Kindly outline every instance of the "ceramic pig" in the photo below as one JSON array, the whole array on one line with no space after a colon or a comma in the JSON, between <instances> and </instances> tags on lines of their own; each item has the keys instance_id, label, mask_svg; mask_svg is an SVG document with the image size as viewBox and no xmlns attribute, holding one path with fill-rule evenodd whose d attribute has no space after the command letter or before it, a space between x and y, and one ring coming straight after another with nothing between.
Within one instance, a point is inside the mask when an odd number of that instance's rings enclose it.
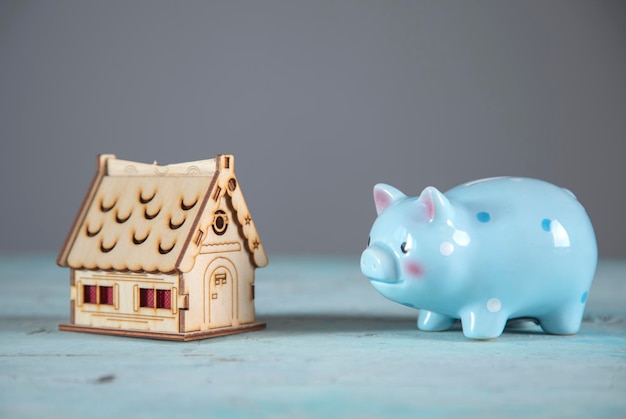
<instances>
[{"instance_id":1,"label":"ceramic pig","mask_svg":"<svg viewBox=\"0 0 626 419\"><path fill-rule=\"evenodd\" d=\"M525 178L502 177L474 181L456 187L444 194L433 187L427 187L419 197L409 197L391 186L379 184L374 187L374 200L378 215L371 230L368 247L361 256L360 269L382 295L401 304L419 309L418 328L427 331L439 331L451 328L456 319L460 319L464 335L469 338L486 339L499 337L509 319L535 319L545 332L553 334L574 334L579 330L588 294L597 265L597 245L592 225L584 209L571 192L543 181Z\"/></svg>"}]
</instances>

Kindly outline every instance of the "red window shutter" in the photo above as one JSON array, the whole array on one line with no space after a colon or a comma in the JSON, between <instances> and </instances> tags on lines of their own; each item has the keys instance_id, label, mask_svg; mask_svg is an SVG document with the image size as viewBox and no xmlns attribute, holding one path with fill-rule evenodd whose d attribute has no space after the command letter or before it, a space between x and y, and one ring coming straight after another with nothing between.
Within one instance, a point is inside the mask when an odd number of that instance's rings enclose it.
<instances>
[{"instance_id":1,"label":"red window shutter","mask_svg":"<svg viewBox=\"0 0 626 419\"><path fill-rule=\"evenodd\" d=\"M154 289L149 289L141 288L140 291L140 307L149 307L154 308L155 306L155 296Z\"/></svg>"},{"instance_id":2,"label":"red window shutter","mask_svg":"<svg viewBox=\"0 0 626 419\"><path fill-rule=\"evenodd\" d=\"M171 291L169 290L157 290L157 305L156 303L157 308L160 308L171 309Z\"/></svg>"},{"instance_id":3,"label":"red window shutter","mask_svg":"<svg viewBox=\"0 0 626 419\"><path fill-rule=\"evenodd\" d=\"M97 303L97 287L94 285L84 285L83 290L84 299L84 303L98 304Z\"/></svg>"},{"instance_id":4,"label":"red window shutter","mask_svg":"<svg viewBox=\"0 0 626 419\"><path fill-rule=\"evenodd\" d=\"M111 286L101 286L100 289L100 304L114 305L113 304L113 287Z\"/></svg>"}]
</instances>

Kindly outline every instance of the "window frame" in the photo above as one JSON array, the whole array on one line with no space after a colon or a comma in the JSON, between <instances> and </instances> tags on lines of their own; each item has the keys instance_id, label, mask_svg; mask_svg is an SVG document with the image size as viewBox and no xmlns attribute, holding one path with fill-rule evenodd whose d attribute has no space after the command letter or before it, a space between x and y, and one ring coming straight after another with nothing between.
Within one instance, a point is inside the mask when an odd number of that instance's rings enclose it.
<instances>
[{"instance_id":1,"label":"window frame","mask_svg":"<svg viewBox=\"0 0 626 419\"><path fill-rule=\"evenodd\" d=\"M117 309L115 287L114 285L88 284L82 283L81 305L87 304L98 307L102 306L113 307ZM92 294L94 290L96 294Z\"/></svg>"},{"instance_id":2,"label":"window frame","mask_svg":"<svg viewBox=\"0 0 626 419\"><path fill-rule=\"evenodd\" d=\"M140 309L171 310L173 305L172 296L173 294L172 289L166 289L154 287L143 287L139 286L137 294L138 301L136 306ZM148 301L153 304L148 305Z\"/></svg>"}]
</instances>

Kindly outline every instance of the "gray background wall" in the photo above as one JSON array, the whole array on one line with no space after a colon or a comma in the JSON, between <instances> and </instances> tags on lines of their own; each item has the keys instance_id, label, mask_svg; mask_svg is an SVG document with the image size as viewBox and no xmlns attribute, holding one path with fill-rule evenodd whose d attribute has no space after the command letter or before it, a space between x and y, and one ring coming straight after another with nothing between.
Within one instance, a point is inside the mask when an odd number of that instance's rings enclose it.
<instances>
[{"instance_id":1,"label":"gray background wall","mask_svg":"<svg viewBox=\"0 0 626 419\"><path fill-rule=\"evenodd\" d=\"M626 127L626 1L308 1L105 1L0 1L0 130L1 252L58 251L95 171L96 154L115 153L119 158L165 164L212 157L218 153L235 153L238 178L269 255L283 253L357 254L364 248L375 213L370 195L373 184L384 181L415 195L429 184L444 190L469 179L508 174L542 178L572 189L587 208L595 226L602 257L625 257L624 164Z\"/></svg>"}]
</instances>

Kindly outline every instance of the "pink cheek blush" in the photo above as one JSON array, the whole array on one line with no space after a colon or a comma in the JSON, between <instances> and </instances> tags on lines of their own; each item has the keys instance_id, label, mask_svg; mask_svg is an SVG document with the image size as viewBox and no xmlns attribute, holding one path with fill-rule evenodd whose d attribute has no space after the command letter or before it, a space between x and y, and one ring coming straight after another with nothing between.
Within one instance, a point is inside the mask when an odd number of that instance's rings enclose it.
<instances>
[{"instance_id":1,"label":"pink cheek blush","mask_svg":"<svg viewBox=\"0 0 626 419\"><path fill-rule=\"evenodd\" d=\"M405 264L405 269L408 274L413 277L420 278L423 274L423 269L421 265L420 264L413 261L410 261Z\"/></svg>"}]
</instances>

